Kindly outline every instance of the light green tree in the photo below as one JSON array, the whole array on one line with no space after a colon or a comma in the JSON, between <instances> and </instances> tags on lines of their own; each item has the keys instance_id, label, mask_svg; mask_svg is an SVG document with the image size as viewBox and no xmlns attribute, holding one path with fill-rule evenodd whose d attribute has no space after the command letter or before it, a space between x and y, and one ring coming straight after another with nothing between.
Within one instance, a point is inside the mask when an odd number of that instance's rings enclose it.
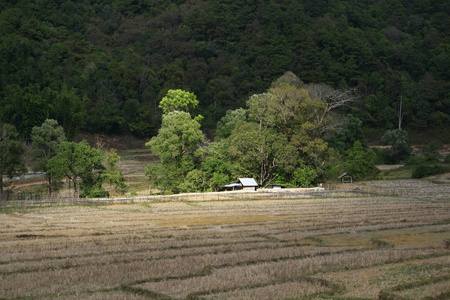
<instances>
[{"instance_id":1,"label":"light green tree","mask_svg":"<svg viewBox=\"0 0 450 300\"><path fill-rule=\"evenodd\" d=\"M209 188L213 191L217 191L225 185L229 183L240 175L236 171L238 168L233 164L233 160L229 158L229 147L228 140L221 140L209 144L207 151L206 157L204 161L201 166L202 171L206 179Z\"/></svg>"},{"instance_id":2,"label":"light green tree","mask_svg":"<svg viewBox=\"0 0 450 300\"><path fill-rule=\"evenodd\" d=\"M153 153L159 156L161 163L160 165L148 169L147 173L164 192L172 192L176 193L181 191L180 185L184 180L185 176L199 165L202 154L201 146L204 144L204 139L199 122L191 118L190 113L178 111L172 111L163 116L162 124L157 136L154 137L145 145L151 147Z\"/></svg>"},{"instance_id":3,"label":"light green tree","mask_svg":"<svg viewBox=\"0 0 450 300\"><path fill-rule=\"evenodd\" d=\"M228 110L225 115L217 124L217 128L216 137L221 138L228 138L231 134L233 130L236 126L239 121L245 121L247 118L247 110L242 108L238 108L240 109L232 110Z\"/></svg>"},{"instance_id":4,"label":"light green tree","mask_svg":"<svg viewBox=\"0 0 450 300\"><path fill-rule=\"evenodd\" d=\"M197 107L199 103L195 94L179 89L174 90L169 90L166 95L160 102L159 106L163 111L164 114L175 111L181 111L190 112L188 111Z\"/></svg>"},{"instance_id":5,"label":"light green tree","mask_svg":"<svg viewBox=\"0 0 450 300\"><path fill-rule=\"evenodd\" d=\"M45 172L48 184L48 190L49 194L52 194L52 189L53 185L52 178L51 174L47 172L48 168L47 164L49 160L55 156L59 149L61 143L66 141L64 130L61 126L59 126L57 121L52 119L47 119L41 126L32 128L31 138L32 142L33 153L34 161L34 171L41 171Z\"/></svg>"},{"instance_id":6,"label":"light green tree","mask_svg":"<svg viewBox=\"0 0 450 300\"><path fill-rule=\"evenodd\" d=\"M15 176L19 175L25 172L25 168L24 161L22 155L24 150L22 144L19 140L19 135L16 129L13 125L8 124L0 123L0 200L3 196L3 175L6 174L11 178Z\"/></svg>"},{"instance_id":7,"label":"light green tree","mask_svg":"<svg viewBox=\"0 0 450 300\"><path fill-rule=\"evenodd\" d=\"M346 172L352 176L354 180L360 180L374 178L379 172L375 165L376 155L373 150L365 150L362 145L361 141L356 141L354 144L352 149L348 155L344 164Z\"/></svg>"},{"instance_id":8,"label":"light green tree","mask_svg":"<svg viewBox=\"0 0 450 300\"><path fill-rule=\"evenodd\" d=\"M325 101L320 99L312 100L306 88L294 86L287 84L280 84L275 86L266 93L252 96L247 103L250 121L257 123L261 132L269 128L284 136L288 144L296 148L301 160L306 166L310 166L317 174L322 175L322 169L329 156L329 148L327 143L323 139L323 134L329 130L328 125L331 123L332 117ZM288 178L292 178L292 174L286 174ZM293 164L294 170L299 164Z\"/></svg>"},{"instance_id":9,"label":"light green tree","mask_svg":"<svg viewBox=\"0 0 450 300\"><path fill-rule=\"evenodd\" d=\"M273 128L268 128L260 131L260 124L249 122L239 122L229 139L229 149L231 157L235 160L241 173L241 176L247 176L256 177L260 185L264 185L268 180L269 182L276 178L278 169L288 173L293 171L298 157L298 153L295 148L289 144L285 136L276 132Z\"/></svg>"},{"instance_id":10,"label":"light green tree","mask_svg":"<svg viewBox=\"0 0 450 300\"><path fill-rule=\"evenodd\" d=\"M59 151L48 163L48 171L50 175L60 179L65 177L74 184L74 195L79 196L79 189L83 190L81 196L90 196L101 191L102 177L102 172L104 169L103 160L103 156L100 150L91 147L87 141L83 141L79 143L69 142L61 143ZM78 180L81 180L79 187L78 185Z\"/></svg>"},{"instance_id":11,"label":"light green tree","mask_svg":"<svg viewBox=\"0 0 450 300\"><path fill-rule=\"evenodd\" d=\"M119 168L120 157L115 149L109 149L111 150L104 153L105 166L105 170L103 176L107 183L109 183L109 193L113 196L116 194L124 194L127 190L129 186L125 183L125 179L122 172Z\"/></svg>"},{"instance_id":12,"label":"light green tree","mask_svg":"<svg viewBox=\"0 0 450 300\"><path fill-rule=\"evenodd\" d=\"M313 169L308 166L304 165L302 165L302 166L296 169L293 176L292 183L293 184L297 187L309 187L314 181L317 177L317 173Z\"/></svg>"}]
</instances>

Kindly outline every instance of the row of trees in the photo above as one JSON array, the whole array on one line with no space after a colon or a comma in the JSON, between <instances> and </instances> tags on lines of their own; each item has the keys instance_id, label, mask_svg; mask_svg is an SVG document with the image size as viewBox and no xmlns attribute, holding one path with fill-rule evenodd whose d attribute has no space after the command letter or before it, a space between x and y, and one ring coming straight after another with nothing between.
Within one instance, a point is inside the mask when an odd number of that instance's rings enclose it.
<instances>
[{"instance_id":1,"label":"row of trees","mask_svg":"<svg viewBox=\"0 0 450 300\"><path fill-rule=\"evenodd\" d=\"M336 90L325 84L304 84L293 72L287 72L276 80L265 93L252 95L248 100L246 107L228 111L218 123L214 141L206 143L201 127L202 116L194 114L199 104L195 94L181 90L169 90L158 106L164 112L160 130L147 144L160 159L160 163L149 166L146 172L157 187L166 193L172 193L217 190L239 177L255 177L261 186L271 183L278 183L294 187L305 187L337 177L345 171L350 173L356 181L377 176L375 165L377 157L375 152L367 148L360 120L348 113L347 106L354 105L356 101L352 89ZM103 186L108 183L109 194L123 194L127 188L122 174L118 167L119 157L114 149L107 151L93 148L85 141L78 143L67 141L65 132L56 120L48 119L41 125L33 127L31 132L32 168L45 173L49 194L65 178L73 188L75 195L94 197L109 195ZM0 174L16 175L24 172L25 168L22 156L23 150L17 130L11 125L2 123L0 145ZM389 162L407 159L411 151L406 134L402 129L387 130L381 141L392 147L388 156Z\"/></svg>"},{"instance_id":2,"label":"row of trees","mask_svg":"<svg viewBox=\"0 0 450 300\"><path fill-rule=\"evenodd\" d=\"M46 119L42 125L33 127L31 134L31 155L33 160L32 167L34 171L44 172L47 180L48 191L51 195L54 189L58 188L61 180L66 179L69 185L73 185L74 196L92 197L105 196L109 194L122 194L128 189L118 165L119 157L116 150L103 151L92 147L85 141L78 143L67 141L65 133L63 129L56 120ZM11 177L24 174L26 169L23 156L24 150L23 143L19 140L19 136L15 126L8 124L0 124L0 174L2 180L4 173ZM109 184L108 192L102 186L103 182ZM3 194L3 180L0 184L0 193Z\"/></svg>"},{"instance_id":3,"label":"row of trees","mask_svg":"<svg viewBox=\"0 0 450 300\"><path fill-rule=\"evenodd\" d=\"M160 157L161 164L150 166L146 172L164 192L186 192L212 190L217 190L239 177L255 177L261 186L274 182L294 186L309 186L337 176L345 170L358 179L376 176L375 152L364 148L365 143L361 128L353 125L360 120L351 117L347 120L342 119L343 107L355 101L351 90L336 90L324 84L305 84L290 71L274 82L267 92L251 96L247 102L247 107L228 111L224 117L218 122L216 136L213 142L206 144L197 117L193 118L191 114L198 102L193 94L180 90L170 91L160 104L164 112L162 124L157 136L153 137L146 145L151 147L153 152ZM182 103L177 99L191 99ZM333 149L330 144L337 145Z\"/></svg>"}]
</instances>

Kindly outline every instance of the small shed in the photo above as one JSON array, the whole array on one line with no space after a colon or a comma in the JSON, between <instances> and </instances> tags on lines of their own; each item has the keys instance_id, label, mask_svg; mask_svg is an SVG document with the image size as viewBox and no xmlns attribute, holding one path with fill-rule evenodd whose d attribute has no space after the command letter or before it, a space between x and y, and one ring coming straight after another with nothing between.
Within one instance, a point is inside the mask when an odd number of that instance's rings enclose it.
<instances>
[{"instance_id":1,"label":"small shed","mask_svg":"<svg viewBox=\"0 0 450 300\"><path fill-rule=\"evenodd\" d=\"M274 189L281 189L286 187L280 184L275 184L271 183L267 185L269 186L267 187Z\"/></svg>"},{"instance_id":2,"label":"small shed","mask_svg":"<svg viewBox=\"0 0 450 300\"><path fill-rule=\"evenodd\" d=\"M344 173L338 177L341 181L341 183L352 183L353 181L352 176L347 173Z\"/></svg>"},{"instance_id":3,"label":"small shed","mask_svg":"<svg viewBox=\"0 0 450 300\"><path fill-rule=\"evenodd\" d=\"M235 183L229 184L224 186L224 188L234 190L240 189L244 190L255 191L258 187L259 186L254 178L239 178Z\"/></svg>"}]
</instances>

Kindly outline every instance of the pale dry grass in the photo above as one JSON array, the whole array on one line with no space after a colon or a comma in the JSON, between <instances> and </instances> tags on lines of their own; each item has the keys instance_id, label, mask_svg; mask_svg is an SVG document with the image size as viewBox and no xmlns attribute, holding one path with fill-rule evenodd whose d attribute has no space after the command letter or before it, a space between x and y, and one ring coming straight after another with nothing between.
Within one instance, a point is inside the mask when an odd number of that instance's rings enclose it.
<instances>
[{"instance_id":1,"label":"pale dry grass","mask_svg":"<svg viewBox=\"0 0 450 300\"><path fill-rule=\"evenodd\" d=\"M395 294L406 298L413 299L434 299L441 294L450 293L450 280L440 282L428 285L410 289L405 290L400 292L396 292Z\"/></svg>"},{"instance_id":2,"label":"pale dry grass","mask_svg":"<svg viewBox=\"0 0 450 300\"><path fill-rule=\"evenodd\" d=\"M228 299L229 300L239 300L243 299L250 300L270 300L298 298L300 297L323 292L330 290L330 289L318 283L303 282L295 282L281 283L260 287L241 289L235 290L228 292L219 293L208 296L201 297L201 299L216 300Z\"/></svg>"},{"instance_id":3,"label":"pale dry grass","mask_svg":"<svg viewBox=\"0 0 450 300\"><path fill-rule=\"evenodd\" d=\"M416 258L449 253L441 241L448 238L450 205L447 201L384 197L380 198L324 199L279 199L244 201L222 201L118 204L99 206L46 207L12 211L0 214L0 298L36 297L62 299L140 299L132 288L140 288L150 293L157 292L182 298L192 293L228 298L260 298L266 295L271 299L302 296L293 292L303 284L311 284L301 278L332 272L342 272L343 276L361 270L381 267L395 261L399 266ZM325 295L328 291L320 284L314 288ZM440 260L435 264L445 266L444 261ZM337 281L330 276L329 282Z\"/></svg>"},{"instance_id":4,"label":"pale dry grass","mask_svg":"<svg viewBox=\"0 0 450 300\"><path fill-rule=\"evenodd\" d=\"M329 280L344 285L347 291L340 296L347 297L361 297L377 299L380 291L395 287L400 284L414 282L420 279L427 279L444 275L450 274L450 257L447 256L433 258L419 259L399 263L395 263L366 268L347 271L342 271L327 273L316 275L313 277ZM411 297L417 299L422 299L422 297ZM404 295L408 294L407 290Z\"/></svg>"},{"instance_id":5,"label":"pale dry grass","mask_svg":"<svg viewBox=\"0 0 450 300\"><path fill-rule=\"evenodd\" d=\"M49 296L50 299L55 300L113 300L141 300L150 299L146 296L142 295L132 294L118 290L120 291L101 292L103 291L89 292L85 292L70 294L66 294L58 296Z\"/></svg>"},{"instance_id":6,"label":"pale dry grass","mask_svg":"<svg viewBox=\"0 0 450 300\"><path fill-rule=\"evenodd\" d=\"M367 185L382 188L394 189L398 191L403 197L418 197L428 199L450 199L450 184L437 184L430 181L425 180L413 179L404 179L406 180L384 181L371 181L366 183Z\"/></svg>"},{"instance_id":7,"label":"pale dry grass","mask_svg":"<svg viewBox=\"0 0 450 300\"><path fill-rule=\"evenodd\" d=\"M216 269L213 269L212 273L204 276L184 279L175 279L158 282L151 282L139 285L137 287L165 294L178 299L182 299L193 293L220 290L224 290L258 284L267 284L274 281L287 280L330 269L358 268L367 267L396 260L412 258L423 255L428 255L440 252L431 249L415 250L402 250L391 249L387 250L374 250L358 252L352 252L338 253L319 256L313 256L305 258L261 263L241 266L241 265Z\"/></svg>"}]
</instances>

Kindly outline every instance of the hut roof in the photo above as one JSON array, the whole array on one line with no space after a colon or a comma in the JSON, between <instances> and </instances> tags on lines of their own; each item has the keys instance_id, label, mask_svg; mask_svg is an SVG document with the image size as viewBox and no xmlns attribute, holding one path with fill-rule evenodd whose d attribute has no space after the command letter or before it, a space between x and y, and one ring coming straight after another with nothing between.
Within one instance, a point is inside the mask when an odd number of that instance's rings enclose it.
<instances>
[{"instance_id":1,"label":"hut roof","mask_svg":"<svg viewBox=\"0 0 450 300\"><path fill-rule=\"evenodd\" d=\"M237 182L235 183L240 183L245 187L257 187L259 186L257 182L256 182L254 178L239 178Z\"/></svg>"}]
</instances>

